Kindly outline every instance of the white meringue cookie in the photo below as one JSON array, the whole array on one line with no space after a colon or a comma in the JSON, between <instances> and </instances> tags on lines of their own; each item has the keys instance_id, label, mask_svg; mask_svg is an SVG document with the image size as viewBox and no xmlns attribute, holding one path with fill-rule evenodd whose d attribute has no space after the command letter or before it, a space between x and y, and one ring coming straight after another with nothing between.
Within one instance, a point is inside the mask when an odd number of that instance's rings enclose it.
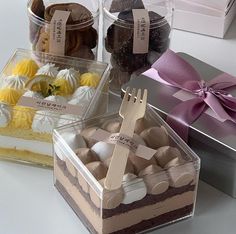
<instances>
[{"instance_id":1,"label":"white meringue cookie","mask_svg":"<svg viewBox=\"0 0 236 234\"><path fill-rule=\"evenodd\" d=\"M59 116L54 113L53 113L50 111L37 111L34 117L32 125L32 128L34 132L44 133L48 133L51 134L53 130L57 125L58 120Z\"/></svg>"},{"instance_id":2,"label":"white meringue cookie","mask_svg":"<svg viewBox=\"0 0 236 234\"><path fill-rule=\"evenodd\" d=\"M52 95L47 97L43 100L50 101L51 101L61 104L67 104L67 99L66 98L61 96L56 96Z\"/></svg>"},{"instance_id":3,"label":"white meringue cookie","mask_svg":"<svg viewBox=\"0 0 236 234\"><path fill-rule=\"evenodd\" d=\"M95 88L87 86L82 86L78 88L74 93L72 97L72 100L75 99L79 101L86 102L91 101L91 100L95 94L96 90Z\"/></svg>"},{"instance_id":4,"label":"white meringue cookie","mask_svg":"<svg viewBox=\"0 0 236 234\"><path fill-rule=\"evenodd\" d=\"M4 77L3 85L2 83L2 88L10 88L18 90L23 90L25 87L25 85L27 81L27 77L21 76L10 76L5 78Z\"/></svg>"},{"instance_id":5,"label":"white meringue cookie","mask_svg":"<svg viewBox=\"0 0 236 234\"><path fill-rule=\"evenodd\" d=\"M51 77L56 78L57 75L59 71L58 72L59 68L54 65L56 64L49 63L45 65L40 68L39 69L36 74L37 76L39 75L43 75Z\"/></svg>"},{"instance_id":6,"label":"white meringue cookie","mask_svg":"<svg viewBox=\"0 0 236 234\"><path fill-rule=\"evenodd\" d=\"M26 92L25 92L23 96L25 97L29 97L34 98L43 99L44 98L42 94L38 92L30 91L30 90Z\"/></svg>"},{"instance_id":7,"label":"white meringue cookie","mask_svg":"<svg viewBox=\"0 0 236 234\"><path fill-rule=\"evenodd\" d=\"M72 150L74 151L78 149L79 148L87 148L87 145L84 139L78 132L74 131L69 131L71 132L65 132L61 133L61 136Z\"/></svg>"},{"instance_id":8,"label":"white meringue cookie","mask_svg":"<svg viewBox=\"0 0 236 234\"><path fill-rule=\"evenodd\" d=\"M107 159L111 157L114 150L115 145L114 144L110 144L100 141L101 142L98 142L94 145L92 146L91 150L93 150L97 155L100 159L101 161L105 161Z\"/></svg>"},{"instance_id":9,"label":"white meringue cookie","mask_svg":"<svg viewBox=\"0 0 236 234\"><path fill-rule=\"evenodd\" d=\"M12 116L12 112L11 108L8 104L1 102L0 103L0 127L6 127L11 120Z\"/></svg>"},{"instance_id":10,"label":"white meringue cookie","mask_svg":"<svg viewBox=\"0 0 236 234\"><path fill-rule=\"evenodd\" d=\"M147 192L147 189L145 184L142 178L139 178L135 175L130 173L123 175L123 180L122 184L124 191L124 198L122 202L124 204L129 204L142 199L146 196Z\"/></svg>"},{"instance_id":11,"label":"white meringue cookie","mask_svg":"<svg viewBox=\"0 0 236 234\"><path fill-rule=\"evenodd\" d=\"M70 85L74 90L78 87L80 73L74 69L72 68L68 69L61 70L57 75L57 78L55 79L65 79Z\"/></svg>"}]
</instances>

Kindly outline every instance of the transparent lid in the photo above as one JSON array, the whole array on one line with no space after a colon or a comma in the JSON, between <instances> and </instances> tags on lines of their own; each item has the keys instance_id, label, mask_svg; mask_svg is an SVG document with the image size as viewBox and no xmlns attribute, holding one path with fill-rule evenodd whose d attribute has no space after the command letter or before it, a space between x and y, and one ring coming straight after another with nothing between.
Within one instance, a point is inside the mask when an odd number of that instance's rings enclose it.
<instances>
[{"instance_id":1,"label":"transparent lid","mask_svg":"<svg viewBox=\"0 0 236 234\"><path fill-rule=\"evenodd\" d=\"M108 74L109 68L108 64L80 59L37 52L21 49L17 49L0 74L0 99L1 107L0 111L5 115L0 118L3 120L9 117L11 120L24 118L30 120L33 116L35 120L38 119L45 119L48 115L52 120L60 118L59 126L71 123L79 120L88 113L91 113L91 108L95 108L95 106L103 101L103 112L106 112L105 104L108 94ZM25 111L29 114L24 115Z\"/></svg>"},{"instance_id":2,"label":"transparent lid","mask_svg":"<svg viewBox=\"0 0 236 234\"><path fill-rule=\"evenodd\" d=\"M117 1L111 0L103 0L103 10L105 18L111 21L115 21L115 24L121 27L129 28L133 28L134 23L132 11L134 9L145 9L149 12L150 24L150 28L157 28L167 24L172 24L173 8L173 0L150 0L144 1L146 0L127 0L123 1L115 0Z\"/></svg>"},{"instance_id":3,"label":"transparent lid","mask_svg":"<svg viewBox=\"0 0 236 234\"><path fill-rule=\"evenodd\" d=\"M85 147L83 141L88 138L83 138L86 131L85 129L98 129L96 128L108 129L107 124L110 121L116 122L122 121L118 114L112 114L114 115L109 115L77 122L66 126L55 129L53 138L54 144L55 156L63 161L69 159L72 163L77 171L84 179L102 201L106 195L108 191L101 186L101 181L97 180L89 168L82 162L83 160L77 156L76 151L78 148ZM176 159L169 162L168 168L175 168L174 173L179 173L179 171L189 170L197 175L200 168L200 160L198 157L182 140L160 117L155 111L148 107L144 118L145 128L149 129L157 127L163 130L168 137L168 142L169 147L175 151L179 152L181 156L181 162L176 164ZM97 152L98 143L100 144L100 142L95 143L86 141L87 145L91 143L91 147L92 151ZM166 169L164 165L166 163L164 158L164 161L158 163L164 168L162 172L164 173ZM100 159L99 160L106 165L107 159ZM102 147L103 154L106 147ZM77 139L76 141L70 139Z\"/></svg>"},{"instance_id":4,"label":"transparent lid","mask_svg":"<svg viewBox=\"0 0 236 234\"><path fill-rule=\"evenodd\" d=\"M54 11L56 9L66 11L70 11L75 15L71 18L76 18L76 14L78 17L81 13L80 19L78 18L78 22L77 22L73 19L70 21L72 22L67 24L67 30L72 30L84 28L93 25L94 21L94 19L98 17L99 15L99 0L74 0L73 3L71 1L67 0L43 0L43 2L44 6L40 5L35 5L35 1L33 0L29 0L27 6L28 11L28 15L31 21L38 25L42 26L49 25L51 20L47 20L53 15L51 15ZM81 17L85 17L85 13L90 16L86 18L84 18L81 22ZM37 15L36 12L37 11L41 12L41 16ZM45 15L49 17L45 18Z\"/></svg>"}]
</instances>

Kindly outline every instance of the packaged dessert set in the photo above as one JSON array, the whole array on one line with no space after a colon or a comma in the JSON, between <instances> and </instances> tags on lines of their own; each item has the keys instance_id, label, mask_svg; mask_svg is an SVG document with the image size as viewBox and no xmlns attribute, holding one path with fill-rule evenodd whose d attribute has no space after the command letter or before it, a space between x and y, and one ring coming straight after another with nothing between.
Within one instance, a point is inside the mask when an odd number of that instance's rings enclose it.
<instances>
[{"instance_id":1,"label":"packaged dessert set","mask_svg":"<svg viewBox=\"0 0 236 234\"><path fill-rule=\"evenodd\" d=\"M91 233L136 233L169 224L192 216L194 211L200 164L199 158L193 152L173 131L159 116L159 115L148 106L144 117L136 122L134 140L143 147L144 156L149 155L148 148L154 150L154 155L147 159L137 156L134 151L130 151L124 173L121 186L116 189L110 190L105 188L107 172L112 160L115 144L108 141L106 137L110 135L110 140L114 139L121 128L121 118L118 114L108 115L103 117L86 120L80 122L56 129L53 136L54 146L54 181L56 187L78 216Z\"/></svg>"},{"instance_id":2,"label":"packaged dessert set","mask_svg":"<svg viewBox=\"0 0 236 234\"><path fill-rule=\"evenodd\" d=\"M70 58L68 57L58 56L37 52L39 53L18 49L10 59L3 70L0 75L0 158L46 166L53 166L52 139L52 132L55 127L68 124L84 118L102 114L107 111L108 101L108 65L103 63Z\"/></svg>"},{"instance_id":3,"label":"packaged dessert set","mask_svg":"<svg viewBox=\"0 0 236 234\"><path fill-rule=\"evenodd\" d=\"M140 90L145 86L138 86L139 91L126 92L126 97L122 102L119 112L109 113L108 109L117 109L109 106L109 93L120 93L122 85L151 68L152 64L166 53L169 47L172 26L173 0L105 0L101 2L97 0L29 0L27 5L29 21L30 40L32 51L17 49L0 74L0 159L54 168L54 180L55 186L91 233L136 233L154 229L193 216L195 207L200 167L200 159L188 146L147 103L150 97L146 90ZM103 53L103 62L97 62L99 51ZM99 18L104 20L99 22Z\"/></svg>"}]
</instances>

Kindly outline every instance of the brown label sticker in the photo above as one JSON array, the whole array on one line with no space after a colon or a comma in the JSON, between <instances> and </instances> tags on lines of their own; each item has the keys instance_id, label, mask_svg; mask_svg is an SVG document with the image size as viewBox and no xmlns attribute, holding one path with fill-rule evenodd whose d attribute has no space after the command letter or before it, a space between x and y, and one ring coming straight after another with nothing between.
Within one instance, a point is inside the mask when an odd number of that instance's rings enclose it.
<instances>
[{"instance_id":1,"label":"brown label sticker","mask_svg":"<svg viewBox=\"0 0 236 234\"><path fill-rule=\"evenodd\" d=\"M143 9L134 9L132 10L133 14L134 22L134 27L133 46L133 53L136 54L143 54L148 53L149 47L149 36L150 24L150 20L149 15L147 10Z\"/></svg>"},{"instance_id":2,"label":"brown label sticker","mask_svg":"<svg viewBox=\"0 0 236 234\"><path fill-rule=\"evenodd\" d=\"M27 97L22 96L17 104L23 106L33 108L38 110L42 110L55 112L61 114L83 115L83 107L78 105L64 104L37 98Z\"/></svg>"},{"instance_id":3,"label":"brown label sticker","mask_svg":"<svg viewBox=\"0 0 236 234\"><path fill-rule=\"evenodd\" d=\"M65 54L65 50L66 32L66 24L68 19L70 15L70 12L68 11L64 11L56 10L51 20L50 25L50 33L49 52L51 53L59 55L63 55Z\"/></svg>"},{"instance_id":4,"label":"brown label sticker","mask_svg":"<svg viewBox=\"0 0 236 234\"><path fill-rule=\"evenodd\" d=\"M114 133L112 134L108 132L101 129L98 129L93 135L91 138L95 139L93 140L102 141L111 144L117 144L129 149L131 151L137 156L143 158L147 160L150 160L156 152L156 150L154 150L145 146L141 145L139 145L136 141L129 137L123 134L119 133Z\"/></svg>"}]
</instances>

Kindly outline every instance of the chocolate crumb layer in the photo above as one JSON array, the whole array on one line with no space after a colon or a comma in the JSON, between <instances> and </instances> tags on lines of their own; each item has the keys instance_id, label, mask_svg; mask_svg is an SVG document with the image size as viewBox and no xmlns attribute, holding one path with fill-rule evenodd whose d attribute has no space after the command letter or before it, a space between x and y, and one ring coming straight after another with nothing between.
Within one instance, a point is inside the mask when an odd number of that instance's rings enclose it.
<instances>
[{"instance_id":1,"label":"chocolate crumb layer","mask_svg":"<svg viewBox=\"0 0 236 234\"><path fill-rule=\"evenodd\" d=\"M180 209L166 213L155 218L143 221L137 224L125 229L117 231L112 233L116 234L127 234L140 232L146 230L162 225L167 224L173 220L177 220L181 218L186 217L186 218L192 214L193 210L193 204ZM88 219L87 219L73 199L69 194L64 188L62 184L57 180L55 184L55 185L63 197L68 203L83 223L89 231L89 232L93 233L97 233L93 226Z\"/></svg>"},{"instance_id":2,"label":"chocolate crumb layer","mask_svg":"<svg viewBox=\"0 0 236 234\"><path fill-rule=\"evenodd\" d=\"M102 218L106 219L107 218L117 215L139 208L149 205L155 204L163 201L174 196L179 195L186 192L193 191L195 190L195 185L190 184L179 188L168 187L170 188L165 192L161 194L157 195L152 195L148 194L141 200L134 202L130 204L120 204L117 208L113 209L103 209L102 214ZM95 206L91 200L89 194L83 191L77 180L77 178L73 177L69 172L66 167L65 162L56 157L57 166L69 180L71 184L75 186L84 197L86 200L99 215L100 213L100 209Z\"/></svg>"}]
</instances>

